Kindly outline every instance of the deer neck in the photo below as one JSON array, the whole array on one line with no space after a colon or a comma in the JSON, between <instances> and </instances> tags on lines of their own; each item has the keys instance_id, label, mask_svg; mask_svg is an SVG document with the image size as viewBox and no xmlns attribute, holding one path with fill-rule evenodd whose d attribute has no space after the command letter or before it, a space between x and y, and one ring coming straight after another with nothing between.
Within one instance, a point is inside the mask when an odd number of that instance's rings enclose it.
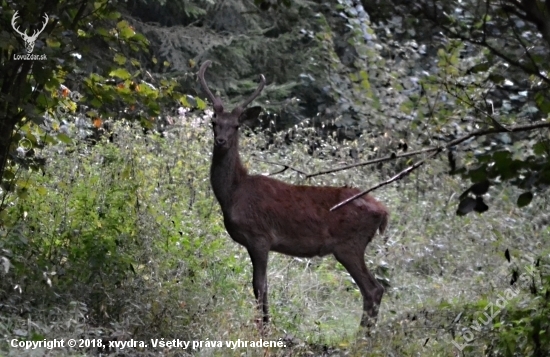
<instances>
[{"instance_id":1,"label":"deer neck","mask_svg":"<svg viewBox=\"0 0 550 357\"><path fill-rule=\"evenodd\" d=\"M238 149L238 145L234 146L225 151L220 150L214 147L210 174L211 184L215 195L224 213L227 213L233 200L233 195L236 189L247 175L247 171L241 162Z\"/></svg>"}]
</instances>

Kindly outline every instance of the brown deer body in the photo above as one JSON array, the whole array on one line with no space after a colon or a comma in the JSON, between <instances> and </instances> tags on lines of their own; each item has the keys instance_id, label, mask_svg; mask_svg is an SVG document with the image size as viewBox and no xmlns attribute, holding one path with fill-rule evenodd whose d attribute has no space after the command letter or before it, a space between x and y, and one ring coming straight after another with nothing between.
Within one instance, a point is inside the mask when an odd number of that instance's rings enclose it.
<instances>
[{"instance_id":1,"label":"brown deer body","mask_svg":"<svg viewBox=\"0 0 550 357\"><path fill-rule=\"evenodd\" d=\"M379 202L370 196L364 196L333 212L328 211L331 207L360 191L354 188L305 186L291 185L269 177L258 175L249 175L240 160L238 144L238 126L257 119L261 107L244 108L258 96L265 84L265 79L261 75L261 83L249 99L229 113L224 111L222 101L213 95L207 86L204 76L205 71L211 62L207 60L199 69L199 79L205 92L214 105L214 115L212 121L214 136L214 145L211 172L211 185L223 212L224 224L231 238L247 249L253 263L253 288L259 307L263 312L263 322L268 323L267 281L268 252L273 251L292 256L309 257L331 254L343 265L357 283L363 297L363 308L362 327L371 325L370 318L376 318L384 290L382 286L367 269L364 259L365 249L378 230L383 234L388 222L389 211Z\"/></svg>"}]
</instances>

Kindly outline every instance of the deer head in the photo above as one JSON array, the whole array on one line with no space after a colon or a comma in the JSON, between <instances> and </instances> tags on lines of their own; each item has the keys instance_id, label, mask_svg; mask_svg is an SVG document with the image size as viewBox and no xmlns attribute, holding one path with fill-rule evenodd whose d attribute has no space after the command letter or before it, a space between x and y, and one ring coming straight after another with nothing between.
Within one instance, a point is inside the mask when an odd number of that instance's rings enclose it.
<instances>
[{"instance_id":1,"label":"deer head","mask_svg":"<svg viewBox=\"0 0 550 357\"><path fill-rule=\"evenodd\" d=\"M47 14L44 14L44 21L42 29L33 31L33 33L31 36L27 35L27 30L23 33L19 31L19 27L16 27L16 23L18 11L16 11L13 16L11 22L12 26L17 33L23 38L25 46L27 53L32 53L37 38L43 31L47 25L49 18Z\"/></svg>"},{"instance_id":2,"label":"deer head","mask_svg":"<svg viewBox=\"0 0 550 357\"><path fill-rule=\"evenodd\" d=\"M258 117L261 111L261 107L257 106L245 109L260 93L263 89L265 85L265 77L260 74L260 83L252 95L230 112L224 111L223 103L219 97L215 97L209 89L204 76L207 67L212 63L208 60L203 63L199 70L198 77L203 88L209 100L213 103L214 113L212 121L214 136L214 141L215 149L225 151L232 147L236 146L238 139L238 130L241 125L251 125Z\"/></svg>"}]
</instances>

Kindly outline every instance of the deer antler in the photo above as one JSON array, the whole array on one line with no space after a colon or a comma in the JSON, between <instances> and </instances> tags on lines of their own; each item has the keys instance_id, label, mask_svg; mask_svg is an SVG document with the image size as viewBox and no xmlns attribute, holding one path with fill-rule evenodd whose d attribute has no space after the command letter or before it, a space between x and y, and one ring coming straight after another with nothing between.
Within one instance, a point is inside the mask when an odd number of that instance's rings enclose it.
<instances>
[{"instance_id":1,"label":"deer antler","mask_svg":"<svg viewBox=\"0 0 550 357\"><path fill-rule=\"evenodd\" d=\"M44 21L42 29L38 31L39 30L35 30L32 35L31 38L37 37L40 33L42 33L46 27L48 23L49 18L47 14L45 13L44 15L45 21Z\"/></svg>"},{"instance_id":2,"label":"deer antler","mask_svg":"<svg viewBox=\"0 0 550 357\"><path fill-rule=\"evenodd\" d=\"M201 85L206 93L207 97L212 101L215 113L216 112L223 112L224 108L221 99L214 96L208 87L208 86L204 77L205 72L212 62L210 60L206 60L201 66L199 70L198 77Z\"/></svg>"},{"instance_id":3,"label":"deer antler","mask_svg":"<svg viewBox=\"0 0 550 357\"><path fill-rule=\"evenodd\" d=\"M257 88L251 96L241 104L238 108L243 109L251 103L260 93L263 89L265 85L266 80L263 74L260 74L260 83Z\"/></svg>"},{"instance_id":4,"label":"deer antler","mask_svg":"<svg viewBox=\"0 0 550 357\"><path fill-rule=\"evenodd\" d=\"M27 35L27 29L24 34L20 31L18 25L16 28L16 23L15 23L18 18L18 11L16 11L13 16L12 19L11 23L14 30L24 38L31 39L36 39L36 38L46 27L48 23L49 18L47 14L44 14L45 21L44 21L42 29L38 30L34 30L32 35L30 36Z\"/></svg>"},{"instance_id":5,"label":"deer antler","mask_svg":"<svg viewBox=\"0 0 550 357\"><path fill-rule=\"evenodd\" d=\"M19 27L17 26L16 28L16 24L15 21L17 20L18 16L17 17L18 11L16 11L13 16L11 22L12 26L16 32L22 36L27 36L26 33L27 32L23 33L19 31Z\"/></svg>"}]
</instances>

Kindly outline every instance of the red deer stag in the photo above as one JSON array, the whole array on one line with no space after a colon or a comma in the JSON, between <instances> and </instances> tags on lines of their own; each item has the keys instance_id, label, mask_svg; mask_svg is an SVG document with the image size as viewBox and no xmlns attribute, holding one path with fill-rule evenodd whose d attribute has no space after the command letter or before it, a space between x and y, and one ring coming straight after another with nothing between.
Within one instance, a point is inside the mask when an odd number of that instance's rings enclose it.
<instances>
[{"instance_id":1,"label":"red deer stag","mask_svg":"<svg viewBox=\"0 0 550 357\"><path fill-rule=\"evenodd\" d=\"M212 123L214 135L214 145L210 176L213 191L222 209L225 227L232 239L247 249L253 265L253 290L265 324L269 322L266 273L269 252L273 251L296 257L311 257L332 254L346 269L356 282L363 297L363 314L360 326L369 327L375 322L384 289L367 268L364 259L364 253L367 245L373 238L378 229L382 235L387 225L389 213L385 206L370 196L363 196L335 211L329 212L331 207L359 192L358 189L346 187L323 187L291 185L272 178L260 175L249 175L240 160L238 142L240 125L257 120L261 107L246 108L260 93L265 85L265 78L261 74L259 86L249 98L230 112L225 112L221 99L214 96L208 87L204 75L211 61L205 61L197 74L202 87L214 108Z\"/></svg>"}]
</instances>

